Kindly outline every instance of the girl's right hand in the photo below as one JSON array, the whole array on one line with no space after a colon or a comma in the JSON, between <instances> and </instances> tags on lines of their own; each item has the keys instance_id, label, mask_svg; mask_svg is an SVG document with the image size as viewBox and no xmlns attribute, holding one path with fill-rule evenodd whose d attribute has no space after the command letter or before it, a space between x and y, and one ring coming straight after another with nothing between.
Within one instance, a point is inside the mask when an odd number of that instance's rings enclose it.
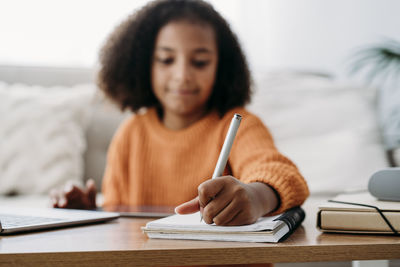
<instances>
[{"instance_id":1,"label":"girl's right hand","mask_svg":"<svg viewBox=\"0 0 400 267\"><path fill-rule=\"evenodd\" d=\"M96 192L97 192L94 181L90 178L86 183L86 188L80 188L77 186L70 183L67 183L64 189L59 190L54 188L50 193L52 204L54 208L84 209L96 209Z\"/></svg>"}]
</instances>

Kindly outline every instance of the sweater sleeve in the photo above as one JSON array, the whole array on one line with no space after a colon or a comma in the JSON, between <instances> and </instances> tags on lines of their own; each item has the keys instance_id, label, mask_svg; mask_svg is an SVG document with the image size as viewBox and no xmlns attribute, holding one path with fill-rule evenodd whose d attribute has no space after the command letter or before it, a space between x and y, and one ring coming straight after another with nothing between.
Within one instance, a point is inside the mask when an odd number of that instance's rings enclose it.
<instances>
[{"instance_id":1,"label":"sweater sleeve","mask_svg":"<svg viewBox=\"0 0 400 267\"><path fill-rule=\"evenodd\" d=\"M276 148L270 133L259 118L249 113L245 113L232 148L230 158L230 165L234 176L245 183L262 182L273 188L279 196L280 202L278 209L272 213L277 214L293 207L301 205L309 195L309 191L305 180L300 173L294 163L280 153Z\"/></svg>"},{"instance_id":2,"label":"sweater sleeve","mask_svg":"<svg viewBox=\"0 0 400 267\"><path fill-rule=\"evenodd\" d=\"M128 181L128 171L129 149L130 119L121 124L113 138L108 149L107 162L102 184L102 192L104 199L103 206L120 205L127 203L128 194L126 190Z\"/></svg>"}]
</instances>

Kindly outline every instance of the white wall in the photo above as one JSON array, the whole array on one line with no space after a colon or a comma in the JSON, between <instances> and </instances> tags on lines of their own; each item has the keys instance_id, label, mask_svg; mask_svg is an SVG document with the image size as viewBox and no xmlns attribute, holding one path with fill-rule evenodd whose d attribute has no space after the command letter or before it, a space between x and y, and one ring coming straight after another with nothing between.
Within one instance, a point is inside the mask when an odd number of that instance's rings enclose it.
<instances>
[{"instance_id":1,"label":"white wall","mask_svg":"<svg viewBox=\"0 0 400 267\"><path fill-rule=\"evenodd\" d=\"M348 57L354 53L354 49L370 44L379 42L385 37L393 38L400 41L400 1L396 0L252 0L241 2L240 12L241 16L236 23L248 56L253 66L257 68L286 68L320 70L324 70L340 76L345 76Z\"/></svg>"},{"instance_id":2,"label":"white wall","mask_svg":"<svg viewBox=\"0 0 400 267\"><path fill-rule=\"evenodd\" d=\"M378 42L383 36L400 40L400 1L396 0L209 0L225 16L239 36L253 69L302 69L328 72L340 76L345 74L346 60L357 46ZM143 0L88 1L72 0L34 0L0 0L0 64L91 67L96 64L98 50L107 35L127 14L147 1Z\"/></svg>"},{"instance_id":3,"label":"white wall","mask_svg":"<svg viewBox=\"0 0 400 267\"><path fill-rule=\"evenodd\" d=\"M0 64L17 65L59 66L78 67L91 67L96 63L98 50L106 37L118 23L134 10L148 1L144 0L83 0L7 0L0 0Z\"/></svg>"}]
</instances>

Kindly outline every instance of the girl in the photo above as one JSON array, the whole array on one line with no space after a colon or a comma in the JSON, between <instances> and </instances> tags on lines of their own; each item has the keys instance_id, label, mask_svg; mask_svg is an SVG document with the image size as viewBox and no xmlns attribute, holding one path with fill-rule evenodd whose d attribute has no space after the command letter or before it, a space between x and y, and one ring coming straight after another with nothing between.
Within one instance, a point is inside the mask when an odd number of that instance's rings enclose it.
<instances>
[{"instance_id":1,"label":"girl","mask_svg":"<svg viewBox=\"0 0 400 267\"><path fill-rule=\"evenodd\" d=\"M104 205L179 205L175 212L183 214L201 211L205 222L220 225L240 225L253 223L261 216L280 213L292 207L301 205L309 194L306 183L294 164L278 152L268 130L257 117L242 107L250 100L250 75L246 61L237 39L226 22L208 3L198 0L159 0L150 3L129 17L110 36L100 54L99 87L123 109L131 109L135 114L121 125L109 147L108 160L103 182ZM89 180L84 190L74 186L59 196L54 196L54 207L69 208L95 208L96 191L93 181ZM222 177L210 180L234 112L241 114L243 119L233 145L227 166Z\"/></svg>"}]
</instances>

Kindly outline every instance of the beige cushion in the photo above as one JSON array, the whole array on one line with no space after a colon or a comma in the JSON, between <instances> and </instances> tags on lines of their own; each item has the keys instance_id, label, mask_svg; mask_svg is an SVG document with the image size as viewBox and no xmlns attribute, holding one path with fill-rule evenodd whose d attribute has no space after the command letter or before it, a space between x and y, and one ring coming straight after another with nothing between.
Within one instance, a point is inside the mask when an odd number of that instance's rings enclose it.
<instances>
[{"instance_id":1,"label":"beige cushion","mask_svg":"<svg viewBox=\"0 0 400 267\"><path fill-rule=\"evenodd\" d=\"M101 91L97 91L94 102L91 107L92 109L92 116L86 132L87 148L84 157L85 164L84 175L84 180L91 178L95 180L97 188L100 189L106 162L107 151L110 142L117 128L124 118L130 115L130 112L122 113L115 104L110 102Z\"/></svg>"}]
</instances>

